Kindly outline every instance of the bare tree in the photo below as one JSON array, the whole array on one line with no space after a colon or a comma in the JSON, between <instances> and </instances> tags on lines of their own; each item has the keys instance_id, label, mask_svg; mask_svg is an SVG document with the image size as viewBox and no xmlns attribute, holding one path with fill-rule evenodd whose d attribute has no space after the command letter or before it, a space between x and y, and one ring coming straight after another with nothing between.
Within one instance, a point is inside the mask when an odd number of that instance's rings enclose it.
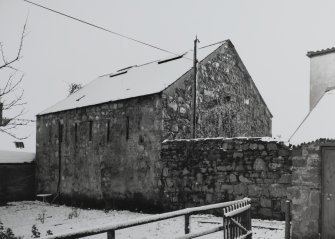
<instances>
[{"instance_id":1,"label":"bare tree","mask_svg":"<svg viewBox=\"0 0 335 239\"><path fill-rule=\"evenodd\" d=\"M81 83L68 83L68 91L69 95L70 95L81 89L83 87Z\"/></svg>"},{"instance_id":2,"label":"bare tree","mask_svg":"<svg viewBox=\"0 0 335 239\"><path fill-rule=\"evenodd\" d=\"M5 53L4 46L2 42L0 42L0 51L2 59L2 63L0 63L0 70L8 69L10 71L8 77L4 79L0 79L0 131L8 134L12 136L17 139L22 139L27 137L19 137L13 132L17 127L23 125L27 125L29 121L19 119L25 112L25 106L23 106L27 103L23 101L24 90L20 89L20 85L23 79L24 74L14 67L15 63L19 61L22 57L21 55L23 44L24 39L26 35L26 31L27 19L22 30L19 46L18 50L15 56L11 58L7 58ZM5 117L4 113L10 111L13 115L10 117Z\"/></svg>"}]
</instances>

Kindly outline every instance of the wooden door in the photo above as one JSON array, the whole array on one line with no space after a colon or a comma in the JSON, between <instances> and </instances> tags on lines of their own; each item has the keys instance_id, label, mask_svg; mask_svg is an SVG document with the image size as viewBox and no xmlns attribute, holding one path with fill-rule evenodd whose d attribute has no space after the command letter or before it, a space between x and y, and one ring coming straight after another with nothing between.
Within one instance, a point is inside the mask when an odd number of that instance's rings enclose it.
<instances>
[{"instance_id":1,"label":"wooden door","mask_svg":"<svg viewBox=\"0 0 335 239\"><path fill-rule=\"evenodd\" d=\"M322 150L322 239L335 238L335 147L323 147Z\"/></svg>"}]
</instances>

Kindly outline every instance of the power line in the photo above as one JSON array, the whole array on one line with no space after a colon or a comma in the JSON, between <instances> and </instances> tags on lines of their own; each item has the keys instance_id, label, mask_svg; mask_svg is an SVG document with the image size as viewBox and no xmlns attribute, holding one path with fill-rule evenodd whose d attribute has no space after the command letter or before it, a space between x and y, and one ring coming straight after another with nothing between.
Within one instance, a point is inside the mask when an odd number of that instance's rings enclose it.
<instances>
[{"instance_id":1,"label":"power line","mask_svg":"<svg viewBox=\"0 0 335 239\"><path fill-rule=\"evenodd\" d=\"M222 41L221 41L209 44L210 45L205 45L205 46L198 48L201 49L215 45L220 44L226 41L224 40Z\"/></svg>"},{"instance_id":2,"label":"power line","mask_svg":"<svg viewBox=\"0 0 335 239\"><path fill-rule=\"evenodd\" d=\"M44 6L27 0L22 0L28 3L39 7L44 9L55 13L69 18L76 21L83 23L96 28L110 33L127 39L141 44L158 50L169 53L174 55L179 56L179 55L175 53L153 45L136 39L122 34L116 32L108 29L88 22L80 19L52 9Z\"/></svg>"}]
</instances>

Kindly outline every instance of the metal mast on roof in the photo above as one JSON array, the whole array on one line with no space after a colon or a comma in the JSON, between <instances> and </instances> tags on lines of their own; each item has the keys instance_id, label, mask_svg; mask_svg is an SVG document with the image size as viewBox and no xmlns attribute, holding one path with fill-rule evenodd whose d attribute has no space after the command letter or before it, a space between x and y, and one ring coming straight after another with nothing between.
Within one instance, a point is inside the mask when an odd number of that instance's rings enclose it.
<instances>
[{"instance_id":1,"label":"metal mast on roof","mask_svg":"<svg viewBox=\"0 0 335 239\"><path fill-rule=\"evenodd\" d=\"M197 43L199 43L199 41L196 35L196 39L194 41L194 55L193 62L194 66L193 68L194 72L193 77L192 96L193 104L193 109L192 128L192 137L193 139L196 138L196 100L197 97L196 96L197 78L197 62L198 64L197 55Z\"/></svg>"}]
</instances>

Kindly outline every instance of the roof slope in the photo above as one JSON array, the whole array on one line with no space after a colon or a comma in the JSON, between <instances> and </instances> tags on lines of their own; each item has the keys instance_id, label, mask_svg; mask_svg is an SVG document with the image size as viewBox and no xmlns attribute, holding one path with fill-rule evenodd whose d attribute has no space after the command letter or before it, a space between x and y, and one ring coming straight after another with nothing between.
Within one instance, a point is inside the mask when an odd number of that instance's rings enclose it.
<instances>
[{"instance_id":1,"label":"roof slope","mask_svg":"<svg viewBox=\"0 0 335 239\"><path fill-rule=\"evenodd\" d=\"M321 138L335 139L335 129L334 125L335 119L335 110L332 108L335 104L335 89L332 89L324 93L324 94L316 105L313 109L305 118L298 128L290 138L289 142L296 145L301 143L314 141Z\"/></svg>"},{"instance_id":2,"label":"roof slope","mask_svg":"<svg viewBox=\"0 0 335 239\"><path fill-rule=\"evenodd\" d=\"M34 153L36 150L36 125L35 123L31 123L29 124L21 127L17 127L13 133L14 133L19 137L24 138L22 139L17 139L10 135L6 133L0 131L0 151L5 151L26 152L30 152ZM16 142L23 142L24 144L24 148L16 148L15 143Z\"/></svg>"},{"instance_id":3,"label":"roof slope","mask_svg":"<svg viewBox=\"0 0 335 239\"><path fill-rule=\"evenodd\" d=\"M194 52L190 51L181 58L159 64L160 61L156 61L151 63L122 70L113 74L104 75L92 81L76 92L70 95L63 100L41 112L39 115L41 115L99 104L107 102L120 100L157 93L161 92L178 79L185 73L192 68L193 64L192 58ZM219 45L217 44L198 50L198 60L202 60L221 46L225 41Z\"/></svg>"},{"instance_id":4,"label":"roof slope","mask_svg":"<svg viewBox=\"0 0 335 239\"><path fill-rule=\"evenodd\" d=\"M8 163L12 164L23 163L30 163L34 161L35 157L35 153L27 152L22 152L8 151L4 151L0 150L0 164L4 163L8 164Z\"/></svg>"}]
</instances>

